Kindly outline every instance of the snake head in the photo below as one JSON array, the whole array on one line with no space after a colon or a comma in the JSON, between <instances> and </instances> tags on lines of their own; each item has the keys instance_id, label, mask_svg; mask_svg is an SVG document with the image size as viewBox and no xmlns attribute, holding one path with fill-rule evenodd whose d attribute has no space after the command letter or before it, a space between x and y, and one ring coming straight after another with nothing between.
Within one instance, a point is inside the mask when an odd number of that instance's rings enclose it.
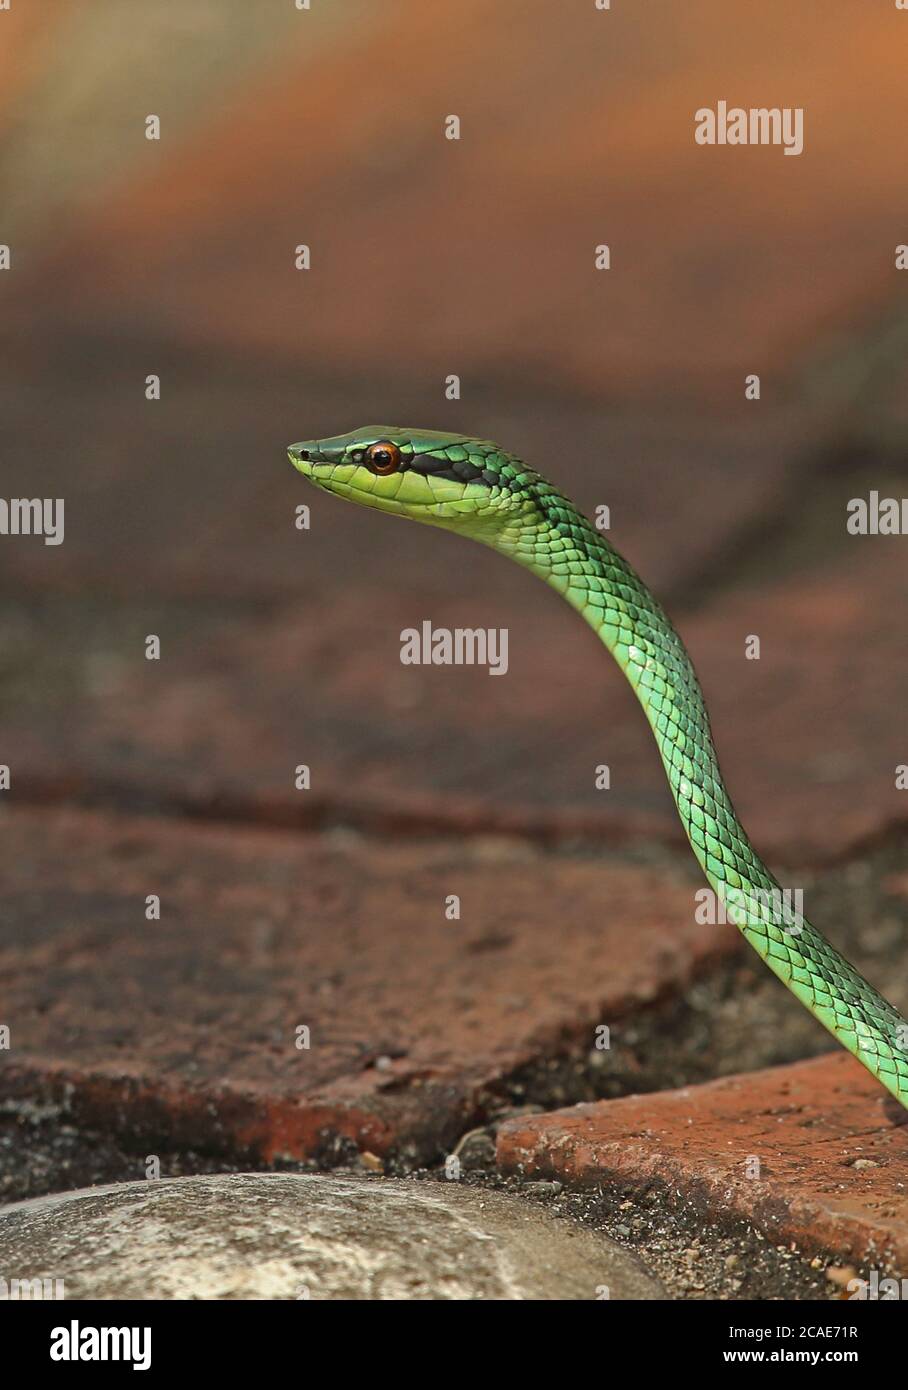
<instances>
[{"instance_id":1,"label":"snake head","mask_svg":"<svg viewBox=\"0 0 908 1390\"><path fill-rule=\"evenodd\" d=\"M360 504L439 526L478 533L500 525L532 506L542 481L536 473L489 441L475 440L462 435L385 426L369 426L339 436L293 444L287 452L295 468L318 487Z\"/></svg>"}]
</instances>

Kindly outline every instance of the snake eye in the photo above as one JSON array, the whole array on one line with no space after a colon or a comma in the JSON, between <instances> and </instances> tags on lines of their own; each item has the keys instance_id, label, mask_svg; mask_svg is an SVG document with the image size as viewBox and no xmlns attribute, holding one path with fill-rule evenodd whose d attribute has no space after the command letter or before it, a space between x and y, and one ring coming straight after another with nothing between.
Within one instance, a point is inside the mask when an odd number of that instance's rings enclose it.
<instances>
[{"instance_id":1,"label":"snake eye","mask_svg":"<svg viewBox=\"0 0 908 1390\"><path fill-rule=\"evenodd\" d=\"M380 475L387 475L395 472L399 469L401 461L400 449L394 443L387 441L382 441L372 445L366 450L365 457L367 465L373 473Z\"/></svg>"}]
</instances>

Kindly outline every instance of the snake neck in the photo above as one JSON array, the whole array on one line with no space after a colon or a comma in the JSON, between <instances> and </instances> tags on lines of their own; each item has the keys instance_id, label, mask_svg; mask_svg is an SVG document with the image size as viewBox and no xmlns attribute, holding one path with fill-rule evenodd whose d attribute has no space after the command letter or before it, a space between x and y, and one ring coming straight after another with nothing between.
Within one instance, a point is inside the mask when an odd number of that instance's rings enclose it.
<instances>
[{"instance_id":1,"label":"snake neck","mask_svg":"<svg viewBox=\"0 0 908 1390\"><path fill-rule=\"evenodd\" d=\"M720 895L777 889L778 884L754 851L736 815L721 775L701 689L690 656L666 613L630 565L600 532L561 495L545 494L527 514L504 525L488 543L538 576L563 596L586 621L613 656L636 694L655 736L675 804L692 847L710 883Z\"/></svg>"}]
</instances>

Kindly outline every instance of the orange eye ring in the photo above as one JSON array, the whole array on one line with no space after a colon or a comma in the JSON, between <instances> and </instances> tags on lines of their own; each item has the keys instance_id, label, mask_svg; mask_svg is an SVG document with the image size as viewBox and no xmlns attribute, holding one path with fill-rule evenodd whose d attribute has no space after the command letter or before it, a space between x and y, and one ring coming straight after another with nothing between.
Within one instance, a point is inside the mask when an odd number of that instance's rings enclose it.
<instances>
[{"instance_id":1,"label":"orange eye ring","mask_svg":"<svg viewBox=\"0 0 908 1390\"><path fill-rule=\"evenodd\" d=\"M369 468L373 473L383 476L392 474L400 469L401 461L401 454L397 445L389 441L380 441L369 446L365 453L365 460Z\"/></svg>"}]
</instances>

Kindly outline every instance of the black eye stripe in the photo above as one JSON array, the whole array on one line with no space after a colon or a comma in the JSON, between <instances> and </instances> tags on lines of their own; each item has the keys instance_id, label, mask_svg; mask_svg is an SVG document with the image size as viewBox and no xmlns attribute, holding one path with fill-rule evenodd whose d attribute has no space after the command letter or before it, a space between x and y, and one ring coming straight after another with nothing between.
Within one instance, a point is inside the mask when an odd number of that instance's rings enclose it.
<instances>
[{"instance_id":1,"label":"black eye stripe","mask_svg":"<svg viewBox=\"0 0 908 1390\"><path fill-rule=\"evenodd\" d=\"M387 472L400 472L411 471L420 475L463 483L477 482L490 489L517 494L527 491L527 478L519 481L514 469L492 469L487 466L484 449L471 448L468 458L451 460L443 454L409 452L406 445L399 446L387 440L388 452L398 451L396 466ZM385 441L378 440L371 445L352 450L347 456L349 462L365 465L381 476L382 469L372 467Z\"/></svg>"},{"instance_id":2,"label":"black eye stripe","mask_svg":"<svg viewBox=\"0 0 908 1390\"><path fill-rule=\"evenodd\" d=\"M452 462L444 456L438 457L431 454L417 454L400 466L424 475L464 483L476 481L491 489L494 488L504 492L520 493L526 490L526 480L519 482L517 476L488 468L481 452L476 450L468 459Z\"/></svg>"},{"instance_id":3,"label":"black eye stripe","mask_svg":"<svg viewBox=\"0 0 908 1390\"><path fill-rule=\"evenodd\" d=\"M409 465L412 470L426 476L432 476L453 481L470 482L484 477L484 469L469 459L452 462L449 459L428 454L414 456Z\"/></svg>"}]
</instances>

